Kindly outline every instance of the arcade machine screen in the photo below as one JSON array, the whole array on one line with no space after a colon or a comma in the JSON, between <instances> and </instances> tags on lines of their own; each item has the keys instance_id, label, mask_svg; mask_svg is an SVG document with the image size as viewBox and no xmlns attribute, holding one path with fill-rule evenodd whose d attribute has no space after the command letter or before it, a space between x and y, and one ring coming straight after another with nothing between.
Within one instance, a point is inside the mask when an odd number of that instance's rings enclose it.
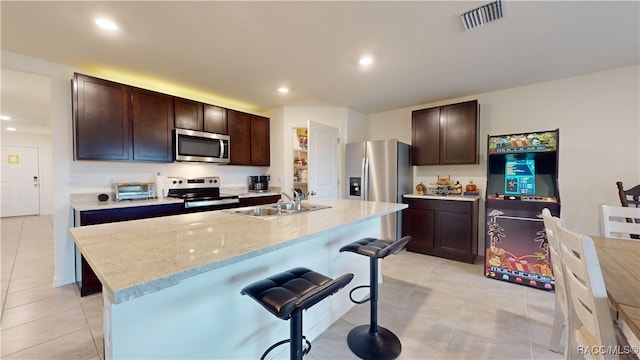
<instances>
[{"instance_id":1,"label":"arcade machine screen","mask_svg":"<svg viewBox=\"0 0 640 360\"><path fill-rule=\"evenodd\" d=\"M504 193L511 195L515 194L518 195L522 194L527 195L535 195L535 161L531 159L520 160L516 159L511 160L507 159L505 167L505 188Z\"/></svg>"}]
</instances>

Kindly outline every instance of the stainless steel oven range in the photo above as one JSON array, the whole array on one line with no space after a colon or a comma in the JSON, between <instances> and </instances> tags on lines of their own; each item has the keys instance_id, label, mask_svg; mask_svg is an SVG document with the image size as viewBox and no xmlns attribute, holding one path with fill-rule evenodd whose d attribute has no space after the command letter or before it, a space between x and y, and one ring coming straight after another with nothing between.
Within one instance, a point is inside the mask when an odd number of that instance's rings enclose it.
<instances>
[{"instance_id":1,"label":"stainless steel oven range","mask_svg":"<svg viewBox=\"0 0 640 360\"><path fill-rule=\"evenodd\" d=\"M168 189L167 196L177 198L184 199L185 208L191 208L231 204L239 203L239 199L237 195L223 194L220 193L220 177L214 177L188 178L174 177L168 177Z\"/></svg>"}]
</instances>

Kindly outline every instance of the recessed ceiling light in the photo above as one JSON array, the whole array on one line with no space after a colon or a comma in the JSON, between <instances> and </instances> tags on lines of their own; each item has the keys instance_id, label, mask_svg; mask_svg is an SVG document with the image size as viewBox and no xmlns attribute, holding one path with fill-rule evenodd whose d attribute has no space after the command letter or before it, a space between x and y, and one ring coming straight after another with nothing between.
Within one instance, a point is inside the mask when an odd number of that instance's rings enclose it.
<instances>
[{"instance_id":1,"label":"recessed ceiling light","mask_svg":"<svg viewBox=\"0 0 640 360\"><path fill-rule=\"evenodd\" d=\"M282 93L283 94L287 93L289 92L289 88L284 86L282 86L278 88L278 92Z\"/></svg>"},{"instance_id":2,"label":"recessed ceiling light","mask_svg":"<svg viewBox=\"0 0 640 360\"><path fill-rule=\"evenodd\" d=\"M6 130L11 131L16 131L16 128L14 127L7 127Z\"/></svg>"},{"instance_id":3,"label":"recessed ceiling light","mask_svg":"<svg viewBox=\"0 0 640 360\"><path fill-rule=\"evenodd\" d=\"M114 31L118 28L117 24L109 20L103 18L99 18L95 20L95 23L102 28L106 29L107 30Z\"/></svg>"},{"instance_id":4,"label":"recessed ceiling light","mask_svg":"<svg viewBox=\"0 0 640 360\"><path fill-rule=\"evenodd\" d=\"M372 64L373 62L373 58L370 56L366 55L366 56L361 57L359 61L359 64L363 66L368 66Z\"/></svg>"},{"instance_id":5,"label":"recessed ceiling light","mask_svg":"<svg viewBox=\"0 0 640 360\"><path fill-rule=\"evenodd\" d=\"M0 120L10 120L11 118L10 116L2 115L0 115Z\"/></svg>"}]
</instances>

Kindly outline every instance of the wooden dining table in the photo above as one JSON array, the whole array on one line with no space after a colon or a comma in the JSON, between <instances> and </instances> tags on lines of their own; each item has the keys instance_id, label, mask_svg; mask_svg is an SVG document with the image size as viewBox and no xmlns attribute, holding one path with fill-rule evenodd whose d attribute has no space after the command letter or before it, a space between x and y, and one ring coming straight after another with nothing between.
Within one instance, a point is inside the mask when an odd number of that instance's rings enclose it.
<instances>
[{"instance_id":1,"label":"wooden dining table","mask_svg":"<svg viewBox=\"0 0 640 360\"><path fill-rule=\"evenodd\" d=\"M613 307L617 310L618 321L630 345L639 346L640 332L640 240L612 238L597 236L591 236L595 244L605 283L609 299Z\"/></svg>"}]
</instances>

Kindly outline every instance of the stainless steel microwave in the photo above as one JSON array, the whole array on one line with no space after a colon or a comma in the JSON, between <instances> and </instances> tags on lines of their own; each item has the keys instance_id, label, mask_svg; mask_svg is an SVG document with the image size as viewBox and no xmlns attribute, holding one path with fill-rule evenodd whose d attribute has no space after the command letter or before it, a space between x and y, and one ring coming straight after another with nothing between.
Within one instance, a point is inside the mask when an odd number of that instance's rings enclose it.
<instances>
[{"instance_id":1,"label":"stainless steel microwave","mask_svg":"<svg viewBox=\"0 0 640 360\"><path fill-rule=\"evenodd\" d=\"M183 129L174 129L174 160L185 162L199 162L224 164L229 163L229 143L230 137L226 135Z\"/></svg>"}]
</instances>

